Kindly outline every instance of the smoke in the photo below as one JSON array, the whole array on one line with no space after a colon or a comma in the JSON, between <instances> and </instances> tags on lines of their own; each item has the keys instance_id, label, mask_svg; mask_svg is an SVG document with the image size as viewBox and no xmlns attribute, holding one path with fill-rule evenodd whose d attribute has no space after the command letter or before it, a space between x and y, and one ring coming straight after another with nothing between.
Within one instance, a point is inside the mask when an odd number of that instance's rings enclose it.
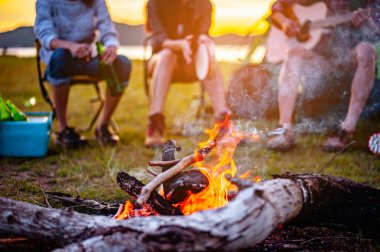
<instances>
[{"instance_id":1,"label":"smoke","mask_svg":"<svg viewBox=\"0 0 380 252\"><path fill-rule=\"evenodd\" d=\"M297 89L298 95L297 103L294 113L296 131L306 133L321 133L334 126L338 125L344 118L347 111L351 93L351 84L356 68L356 62L355 47L362 41L373 43L379 42L379 35L369 21L356 30L349 24L336 27L332 30L331 34L323 36L320 43L310 52L299 53L295 50L291 52L288 63L284 68L284 75L287 80L295 84L291 87L285 85L282 93L287 97ZM244 65L232 74L227 94L227 101L233 112L237 115L257 121L264 119L278 119L278 78L281 66L279 65L262 64L261 66ZM380 107L380 101L379 96L375 105L369 104L370 109L365 110L365 115L373 113L375 109ZM380 29L380 11L374 11L372 16ZM380 7L380 3L377 1L374 7ZM378 91L374 89L373 93Z\"/></svg>"}]
</instances>

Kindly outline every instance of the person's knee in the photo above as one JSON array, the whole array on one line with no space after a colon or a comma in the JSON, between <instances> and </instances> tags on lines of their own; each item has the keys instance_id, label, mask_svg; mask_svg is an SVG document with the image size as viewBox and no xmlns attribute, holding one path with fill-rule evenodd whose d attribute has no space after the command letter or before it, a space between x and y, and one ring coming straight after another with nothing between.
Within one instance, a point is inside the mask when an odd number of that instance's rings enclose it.
<instances>
[{"instance_id":1,"label":"person's knee","mask_svg":"<svg viewBox=\"0 0 380 252\"><path fill-rule=\"evenodd\" d=\"M51 75L55 76L67 76L69 72L68 70L70 69L72 56L69 50L61 48L59 48L54 50L50 59L49 63L49 67Z\"/></svg>"},{"instance_id":2,"label":"person's knee","mask_svg":"<svg viewBox=\"0 0 380 252\"><path fill-rule=\"evenodd\" d=\"M160 52L159 53L159 64L165 64L163 65L171 64L175 64L177 60L177 56L172 50L168 49L164 49Z\"/></svg>"},{"instance_id":3,"label":"person's knee","mask_svg":"<svg viewBox=\"0 0 380 252\"><path fill-rule=\"evenodd\" d=\"M132 64L128 57L122 55L118 55L117 58L117 64L119 65L118 69L120 69L120 72L118 73L120 77L122 82L129 82L132 66Z\"/></svg>"},{"instance_id":4,"label":"person's knee","mask_svg":"<svg viewBox=\"0 0 380 252\"><path fill-rule=\"evenodd\" d=\"M370 44L372 43L364 42L362 42L358 44L355 49L356 54L356 58L358 67L373 68L374 68L376 59L376 51L374 45Z\"/></svg>"}]
</instances>

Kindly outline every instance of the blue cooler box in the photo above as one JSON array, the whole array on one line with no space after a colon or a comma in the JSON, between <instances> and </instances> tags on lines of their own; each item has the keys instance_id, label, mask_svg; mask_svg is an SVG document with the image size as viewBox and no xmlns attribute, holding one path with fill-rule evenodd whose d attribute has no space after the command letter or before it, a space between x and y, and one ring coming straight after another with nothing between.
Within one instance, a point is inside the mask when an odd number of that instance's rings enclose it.
<instances>
[{"instance_id":1,"label":"blue cooler box","mask_svg":"<svg viewBox=\"0 0 380 252\"><path fill-rule=\"evenodd\" d=\"M41 157L46 155L50 139L50 132L52 121L52 112L27 112L28 121L10 121L0 122L0 156L29 157Z\"/></svg>"}]
</instances>

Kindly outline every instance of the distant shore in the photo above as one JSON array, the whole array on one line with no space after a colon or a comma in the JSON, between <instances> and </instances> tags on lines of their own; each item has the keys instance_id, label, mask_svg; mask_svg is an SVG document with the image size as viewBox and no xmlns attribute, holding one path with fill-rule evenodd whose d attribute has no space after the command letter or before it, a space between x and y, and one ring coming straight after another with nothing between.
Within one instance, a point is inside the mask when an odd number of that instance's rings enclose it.
<instances>
[{"instance_id":1,"label":"distant shore","mask_svg":"<svg viewBox=\"0 0 380 252\"><path fill-rule=\"evenodd\" d=\"M218 61L227 62L232 62L236 63L241 61L245 56L248 50L248 46L228 45L218 45L215 49L215 53ZM33 57L37 54L34 47L10 47L8 48L0 48L0 55L4 55L22 57ZM121 46L119 49L119 53L128 57L133 60L143 60L143 46ZM148 54L150 51L150 47L148 51Z\"/></svg>"}]
</instances>

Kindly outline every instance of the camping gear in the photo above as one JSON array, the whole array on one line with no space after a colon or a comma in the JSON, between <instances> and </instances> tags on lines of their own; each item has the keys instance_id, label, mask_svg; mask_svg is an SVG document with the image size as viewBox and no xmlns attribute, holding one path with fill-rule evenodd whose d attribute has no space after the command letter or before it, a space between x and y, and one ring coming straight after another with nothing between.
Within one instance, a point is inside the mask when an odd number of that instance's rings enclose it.
<instances>
[{"instance_id":1,"label":"camping gear","mask_svg":"<svg viewBox=\"0 0 380 252\"><path fill-rule=\"evenodd\" d=\"M52 120L52 112L29 112L24 114L28 117L28 121L4 121L0 122L0 156L25 157L42 157L46 155L50 139L50 132Z\"/></svg>"}]
</instances>

